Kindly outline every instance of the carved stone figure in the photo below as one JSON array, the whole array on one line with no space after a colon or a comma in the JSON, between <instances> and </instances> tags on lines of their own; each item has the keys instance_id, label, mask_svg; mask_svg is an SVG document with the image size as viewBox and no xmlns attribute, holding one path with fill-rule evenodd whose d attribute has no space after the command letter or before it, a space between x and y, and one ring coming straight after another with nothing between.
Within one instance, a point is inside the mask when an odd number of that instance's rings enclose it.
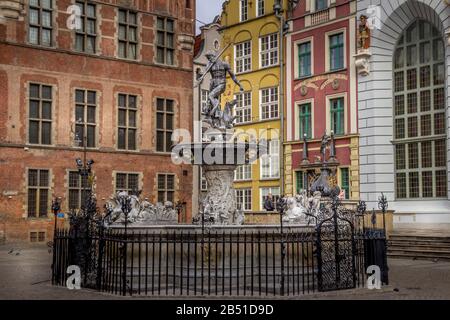
<instances>
[{"instance_id":1,"label":"carved stone figure","mask_svg":"<svg viewBox=\"0 0 450 320\"><path fill-rule=\"evenodd\" d=\"M239 86L241 91L245 91L239 81L236 77L228 63L219 59L214 51L210 51L205 55L209 62L206 68L205 74L209 72L211 76L210 88L210 92L208 98L208 102L205 110L202 110L206 120L212 123L216 121L221 118L220 97L225 91L226 87L226 77L228 73L234 82Z\"/></svg>"},{"instance_id":2,"label":"carved stone figure","mask_svg":"<svg viewBox=\"0 0 450 320\"><path fill-rule=\"evenodd\" d=\"M146 197L142 202L137 195L130 195L125 190L120 192L117 192L115 196L110 198L110 199L105 205L106 212L105 221L107 225L120 224L125 223L126 218L122 210L121 199L125 197L130 200L131 209L128 215L127 223L144 225L167 224L177 223L178 219L178 215L172 202L158 203L154 206Z\"/></svg>"},{"instance_id":3,"label":"carved stone figure","mask_svg":"<svg viewBox=\"0 0 450 320\"><path fill-rule=\"evenodd\" d=\"M308 197L306 190L300 193L293 197L286 197L283 202L285 202L287 207L285 212L283 215L283 222L294 224L309 224L318 216L320 212L321 198L321 192L315 192L312 197Z\"/></svg>"},{"instance_id":4,"label":"carved stone figure","mask_svg":"<svg viewBox=\"0 0 450 320\"><path fill-rule=\"evenodd\" d=\"M236 166L216 166L212 165L204 167L204 174L207 181L208 188L208 192L202 203L202 209L199 215L204 215L204 219L210 223L219 224L234 224L243 223L243 218L239 216L244 214L238 212L236 201L235 192L233 188L234 176L234 170ZM194 223L201 223L201 217L194 219Z\"/></svg>"},{"instance_id":5,"label":"carved stone figure","mask_svg":"<svg viewBox=\"0 0 450 320\"><path fill-rule=\"evenodd\" d=\"M297 201L296 197L290 197L286 199L287 206L287 210L283 217L283 221L285 222L292 223L304 223L305 221L306 216L305 214L306 208L304 207L298 202Z\"/></svg>"},{"instance_id":6,"label":"carved stone figure","mask_svg":"<svg viewBox=\"0 0 450 320\"><path fill-rule=\"evenodd\" d=\"M325 162L326 160L326 150L331 140L330 136L329 136L325 133L322 137L321 143L320 152L322 156L322 162Z\"/></svg>"},{"instance_id":7,"label":"carved stone figure","mask_svg":"<svg viewBox=\"0 0 450 320\"><path fill-rule=\"evenodd\" d=\"M367 16L363 15L362 14L360 18L359 31L359 45L360 49L366 50L370 48L370 44L371 31L368 25L368 23Z\"/></svg>"}]
</instances>

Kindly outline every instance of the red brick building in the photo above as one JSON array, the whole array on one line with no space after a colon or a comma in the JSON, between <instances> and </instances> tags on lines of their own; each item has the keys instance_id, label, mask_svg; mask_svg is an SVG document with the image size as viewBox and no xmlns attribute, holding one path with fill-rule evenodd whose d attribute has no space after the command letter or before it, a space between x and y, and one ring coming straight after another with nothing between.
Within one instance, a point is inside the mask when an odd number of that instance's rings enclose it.
<instances>
[{"instance_id":1,"label":"red brick building","mask_svg":"<svg viewBox=\"0 0 450 320\"><path fill-rule=\"evenodd\" d=\"M177 128L192 130L192 96L193 40L195 21L195 0L109 0L95 1L61 0L32 0L27 1L0 1L0 118L0 237L9 241L45 241L52 237L53 216L51 209L52 197L62 197L62 212L79 207L83 188L76 168L75 159L83 156L83 142L87 148L87 158L95 161L93 170L99 208L117 190L141 189L143 196L153 202L170 200L185 203L181 220L191 221L192 167L172 164L170 155L171 133Z\"/></svg>"},{"instance_id":2,"label":"red brick building","mask_svg":"<svg viewBox=\"0 0 450 320\"><path fill-rule=\"evenodd\" d=\"M318 169L302 167L303 155L303 135L307 135L309 154L309 163L314 164L320 154L320 140L326 131L328 135L333 131L336 138L336 153L340 166L337 173L337 181L345 192L346 198L355 200L359 198L359 180L357 101L357 74L354 61L356 50L356 1L338 0L307 0L298 2L291 11L290 30L286 39L286 90L287 94L286 113L287 140L285 150L287 192L295 193L305 188L305 173Z\"/></svg>"}]
</instances>

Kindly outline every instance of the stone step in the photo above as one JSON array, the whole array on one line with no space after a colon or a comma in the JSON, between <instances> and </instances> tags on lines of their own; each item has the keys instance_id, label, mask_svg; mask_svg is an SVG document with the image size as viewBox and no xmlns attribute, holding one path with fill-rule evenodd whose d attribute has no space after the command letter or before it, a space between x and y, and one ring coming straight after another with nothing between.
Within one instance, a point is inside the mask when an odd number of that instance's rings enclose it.
<instances>
[{"instance_id":1,"label":"stone step","mask_svg":"<svg viewBox=\"0 0 450 320\"><path fill-rule=\"evenodd\" d=\"M404 248L406 249L398 248L394 248L390 247L392 248L388 248L388 255L404 254L408 254L416 256L425 256L438 258L443 257L448 257L450 260L450 250L437 250L431 249L409 248Z\"/></svg>"},{"instance_id":2,"label":"stone step","mask_svg":"<svg viewBox=\"0 0 450 320\"><path fill-rule=\"evenodd\" d=\"M427 251L434 252L432 251L441 252L450 252L450 248L449 247L429 246L411 246L403 245L399 246L397 245L395 246L388 246L388 251L390 250L401 251L405 251L424 252L429 252Z\"/></svg>"},{"instance_id":3,"label":"stone step","mask_svg":"<svg viewBox=\"0 0 450 320\"><path fill-rule=\"evenodd\" d=\"M419 260L438 261L450 261L450 257L443 256L439 257L435 257L422 255L406 253L388 253L388 256L390 260L391 258L398 259L415 259Z\"/></svg>"},{"instance_id":4,"label":"stone step","mask_svg":"<svg viewBox=\"0 0 450 320\"><path fill-rule=\"evenodd\" d=\"M412 240L414 241L406 240L391 240L389 241L388 242L388 246L391 247L405 247L412 248L410 247L427 248L438 248L449 249L450 251L450 243L433 241L428 241Z\"/></svg>"},{"instance_id":5,"label":"stone step","mask_svg":"<svg viewBox=\"0 0 450 320\"><path fill-rule=\"evenodd\" d=\"M399 240L420 241L436 241L446 243L450 243L450 237L445 236L441 236L421 235L401 235L393 233L389 236L389 240Z\"/></svg>"}]
</instances>

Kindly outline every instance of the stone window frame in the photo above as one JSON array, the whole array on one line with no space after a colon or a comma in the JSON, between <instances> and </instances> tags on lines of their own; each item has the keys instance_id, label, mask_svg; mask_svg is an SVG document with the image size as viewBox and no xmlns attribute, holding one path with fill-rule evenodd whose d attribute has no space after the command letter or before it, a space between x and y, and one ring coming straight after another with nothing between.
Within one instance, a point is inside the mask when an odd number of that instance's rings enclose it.
<instances>
[{"instance_id":1,"label":"stone window frame","mask_svg":"<svg viewBox=\"0 0 450 320\"><path fill-rule=\"evenodd\" d=\"M156 48L155 56L155 60L157 64L169 66L177 66L176 57L176 44L177 26L176 19L172 17L166 16L156 16L155 31L155 50ZM162 49L164 53L164 62L158 61L158 49ZM164 35L164 45L158 43L158 32L163 33ZM167 57L166 55L168 51L172 51L172 64L167 63ZM173 41L172 46L169 46L167 42L167 37L170 33L173 37ZM164 24L163 28L159 28L158 23L158 19L162 19ZM167 21L171 21L173 26L172 30L167 29Z\"/></svg>"},{"instance_id":2,"label":"stone window frame","mask_svg":"<svg viewBox=\"0 0 450 320\"><path fill-rule=\"evenodd\" d=\"M101 50L100 46L101 38L101 11L100 9L102 4L86 0L71 0L74 6L78 3L83 3L84 5L81 17L84 31L74 30L72 34L73 37L72 42L72 48L74 52L81 53L91 55L99 55ZM86 49L87 39L90 36L95 36L94 51L89 53ZM95 20L95 34L87 34L86 27L88 20ZM86 7L89 5L94 5L95 11L95 18L86 16ZM78 50L76 46L77 36L82 34L83 38L84 50Z\"/></svg>"},{"instance_id":3,"label":"stone window frame","mask_svg":"<svg viewBox=\"0 0 450 320\"><path fill-rule=\"evenodd\" d=\"M348 50L347 37L347 29L348 28L344 27L342 28L330 31L325 33L325 72L338 72L346 69L348 64L347 61ZM336 69L331 70L331 45L330 43L331 37L342 33L343 35L343 64L342 68Z\"/></svg>"},{"instance_id":4,"label":"stone window frame","mask_svg":"<svg viewBox=\"0 0 450 320\"><path fill-rule=\"evenodd\" d=\"M155 187L156 195L156 202L159 202L164 204L164 202L169 201L167 195L168 192L172 192L173 194L172 202L174 205L177 199L177 175L173 173L165 172L157 172L155 177L156 183ZM167 185L168 183L167 178L170 176L174 177L173 178L173 188L168 188ZM159 181L160 176L164 176L164 188L160 188ZM164 200L163 202L159 201L160 192L164 192Z\"/></svg>"},{"instance_id":5,"label":"stone window frame","mask_svg":"<svg viewBox=\"0 0 450 320\"><path fill-rule=\"evenodd\" d=\"M115 106L117 118L116 125L116 139L115 146L117 151L128 152L139 152L139 137L141 102L141 96L137 94L120 91L115 94L115 100L116 106ZM129 126L129 114L130 108L128 107L129 97L131 96L136 98L136 108L131 110L136 112L135 118L136 126ZM119 129L125 129L126 133L125 148L119 148ZM130 149L128 145L129 140L128 138L129 130L135 130L135 149ZM119 125L119 110L126 110L126 125ZM126 96L126 107L124 108L119 106L119 100L120 96Z\"/></svg>"},{"instance_id":6,"label":"stone window frame","mask_svg":"<svg viewBox=\"0 0 450 320\"><path fill-rule=\"evenodd\" d=\"M434 67L443 61L445 65L445 42L439 32L430 38L420 39L420 25L423 21L431 26L430 33L433 34L435 26L427 20L421 19L415 19L402 30L394 49L394 57L392 63L393 80L399 72L403 73L402 78L403 82L401 90L396 90L396 86L392 88L393 141L394 173L394 192L396 201L425 200L447 199L448 189L448 180L447 159L445 159L445 166L436 166L436 146L438 142L444 141L444 156L446 157L447 143L447 133L435 134L435 115L444 114L444 129L448 131L445 121L446 108L445 101L443 109L434 109L435 89L444 89L444 101L447 100L446 80L441 86L433 84ZM444 51L444 57L440 60L435 60L434 51L434 43L437 39L443 41ZM431 134L422 136L422 116L431 115ZM437 174L445 171L444 188L445 196L437 196ZM424 197L424 184L423 180L426 173L431 173L432 188L431 195ZM426 62L421 62L421 44L430 42L430 60ZM411 114L417 119L417 135L409 138L408 125L408 119L412 119ZM421 79L421 69L430 66L430 84L422 88ZM407 71L416 69L416 89L408 88L407 82L408 80ZM408 65L407 58L408 53L407 47L416 46L416 61L414 65ZM407 42L407 31L416 23L418 37L412 42ZM408 96L416 92L416 112L408 112ZM423 92L429 92L430 105L428 110L422 111L422 97ZM413 188L418 192L418 197L411 197L411 180L417 172L417 188ZM403 120L404 135L401 139L396 136L397 127L395 123L399 120ZM396 97L404 96L402 112L397 114L396 103ZM418 167L410 168L411 164L410 155L417 153L415 161ZM425 147L428 143L431 157L427 160L423 155ZM397 64L398 52L402 47L403 65ZM424 160L432 162L430 166L423 166ZM399 149L403 156L400 163L398 154ZM402 194L398 193L402 188ZM399 163L403 165L399 168Z\"/></svg>"},{"instance_id":7,"label":"stone window frame","mask_svg":"<svg viewBox=\"0 0 450 320\"><path fill-rule=\"evenodd\" d=\"M331 100L342 98L344 99L344 104L343 108L344 112L343 118L344 116L344 132L339 136L344 136L348 134L348 104L349 102L348 97L348 93L346 92L341 92L343 93L339 93L331 95L327 95L326 98L326 128L327 132L331 132L332 131L331 110Z\"/></svg>"},{"instance_id":8,"label":"stone window frame","mask_svg":"<svg viewBox=\"0 0 450 320\"><path fill-rule=\"evenodd\" d=\"M235 191L236 197L236 201L238 208L245 212L251 212L252 210L252 188L236 188ZM241 208L239 208L239 204L242 204ZM238 199L242 198L242 202Z\"/></svg>"},{"instance_id":9,"label":"stone window frame","mask_svg":"<svg viewBox=\"0 0 450 320\"><path fill-rule=\"evenodd\" d=\"M53 146L55 141L54 132L56 108L55 103L56 105L55 92L57 87L53 84L49 84L36 81L28 81L26 86L27 90L26 91L27 107L26 111L27 119L26 132L27 144L31 145L44 146ZM39 122L38 136L38 143L32 143L30 139L30 124L32 121ZM42 143L42 122L50 123L50 134L49 138L51 143L45 144ZM38 118L32 118L30 112L31 104L31 100L38 101L39 107L39 113L40 113ZM51 106L50 115L50 119L42 118L42 102L50 102ZM42 99L42 87L50 87L51 91L51 99ZM39 98L31 97L30 91L33 84L39 86Z\"/></svg>"},{"instance_id":10,"label":"stone window frame","mask_svg":"<svg viewBox=\"0 0 450 320\"><path fill-rule=\"evenodd\" d=\"M33 230L29 230L29 242L32 243L41 243L45 242L47 238L47 234L46 230L39 230L31 229ZM32 236L34 234L36 235L36 239L34 242ZM41 238L41 236L43 233L43 238Z\"/></svg>"},{"instance_id":11,"label":"stone window frame","mask_svg":"<svg viewBox=\"0 0 450 320\"><path fill-rule=\"evenodd\" d=\"M57 0L49 0L51 4L51 10L42 7L41 2L42 0L36 0L39 1L39 6L32 6L29 1L25 6L27 20L26 21L26 43L35 46L43 47L48 48L57 48L57 43L56 38L57 40L58 26L57 21L58 11ZM39 20L41 20L42 16L42 11L51 11L51 24L52 22L51 28L47 27L43 27L41 21L37 24L31 24L30 20L31 14L30 16L31 7L35 8L35 9L39 8ZM46 29L51 30L50 43L49 45L42 44L42 29ZM35 27L39 28L38 35L39 39L38 43L34 43L30 41L30 28Z\"/></svg>"},{"instance_id":12,"label":"stone window frame","mask_svg":"<svg viewBox=\"0 0 450 320\"><path fill-rule=\"evenodd\" d=\"M167 150L167 134L169 133L174 134L176 124L177 104L176 100L171 98L155 97L155 115L156 113L155 120L155 152L160 153L166 154L171 153L171 150ZM164 146L163 150L158 150L158 132L162 132L164 135L164 140L163 144ZM158 114L163 115L163 128L158 127ZM172 116L172 129L167 128L167 116ZM158 101L162 100L164 104L164 110L158 110ZM172 102L172 111L167 111L167 104L168 100Z\"/></svg>"},{"instance_id":13,"label":"stone window frame","mask_svg":"<svg viewBox=\"0 0 450 320\"><path fill-rule=\"evenodd\" d=\"M80 175L78 170L68 169L66 172L66 184L65 186L67 190L67 209L69 210L80 209L83 205L83 182L82 184L83 177ZM75 190L79 192L78 197L77 195L78 199L79 206L76 208L71 207L71 203L70 202L71 198L70 193L71 190ZM71 186L70 180L71 174L75 174L78 175L78 186L74 187ZM88 184L89 180L88 176L87 178L86 176L86 183ZM92 176L95 176L93 172Z\"/></svg>"},{"instance_id":14,"label":"stone window frame","mask_svg":"<svg viewBox=\"0 0 450 320\"><path fill-rule=\"evenodd\" d=\"M26 193L25 210L25 215L27 219L48 219L51 206L52 193L53 175L52 169L48 168L27 167L25 171L25 189ZM34 189L37 191L36 198L36 213L34 216L30 216L29 193L29 189ZM45 215L40 215L39 211L40 209L40 190L42 189L47 190L47 198L46 211ZM31 170L38 172L38 178L37 186L30 186L29 176ZM40 186L40 171L47 171L48 175L48 182L47 186Z\"/></svg>"},{"instance_id":15,"label":"stone window frame","mask_svg":"<svg viewBox=\"0 0 450 320\"><path fill-rule=\"evenodd\" d=\"M118 170L113 170L112 174L113 178L112 180L113 194L115 194L119 191L125 191L130 192L128 191L133 191L133 189L130 189L128 185L129 183L129 175L137 175L138 187L137 185L138 189L137 191L139 191L143 190L143 173L141 172L132 171ZM124 189L118 189L117 186L117 175L119 174L123 174L127 175L127 186L126 190Z\"/></svg>"},{"instance_id":16,"label":"stone window frame","mask_svg":"<svg viewBox=\"0 0 450 320\"><path fill-rule=\"evenodd\" d=\"M118 59L133 61L140 61L141 39L141 24L140 22L141 16L140 12L132 10L127 8L119 7L116 11L116 27L117 36L116 47L117 53L116 55ZM129 47L130 43L136 45L136 58L129 57ZM119 34L120 25L125 25L126 29L126 39L122 40ZM128 35L130 27L132 28L136 28L136 40L130 40ZM120 42L125 42L125 57L120 56ZM136 15L136 24L129 24L129 14L132 13ZM120 12L125 10L126 14L126 22L120 22Z\"/></svg>"},{"instance_id":17,"label":"stone window frame","mask_svg":"<svg viewBox=\"0 0 450 320\"><path fill-rule=\"evenodd\" d=\"M86 87L73 87L73 103L74 107L73 112L73 116L75 127L74 135L76 132L76 126L79 125L78 120L76 117L76 109L78 105L83 105L84 109L84 115L85 121L82 123L84 127L84 134L86 134L87 126L95 126L95 131L94 147L86 146L87 149L93 149L91 150L99 149L100 121L100 103L99 105L100 97L100 91L96 89L90 89ZM87 123L87 108L95 105L87 103L87 92L95 92L95 99L96 97L95 106L95 123ZM85 100L83 104L77 103L76 98L77 100L76 93L78 90L85 92ZM80 145L74 147L83 148L84 146L84 139Z\"/></svg>"}]
</instances>

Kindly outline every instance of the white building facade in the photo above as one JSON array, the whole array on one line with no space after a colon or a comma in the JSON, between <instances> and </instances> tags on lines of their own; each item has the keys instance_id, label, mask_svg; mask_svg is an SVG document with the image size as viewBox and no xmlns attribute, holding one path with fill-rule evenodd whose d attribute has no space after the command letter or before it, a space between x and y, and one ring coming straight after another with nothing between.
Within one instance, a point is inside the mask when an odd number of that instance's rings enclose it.
<instances>
[{"instance_id":1,"label":"white building facade","mask_svg":"<svg viewBox=\"0 0 450 320\"><path fill-rule=\"evenodd\" d=\"M361 199L366 201L370 209L377 206L377 200L383 191L389 201L389 209L395 210L394 223L437 224L450 223L450 143L449 139L450 91L450 0L400 0L396 1L380 0L362 0L357 2L358 17L365 14L372 23L370 51L360 61L360 73L358 77L358 110L360 141L360 185Z\"/></svg>"}]
</instances>

